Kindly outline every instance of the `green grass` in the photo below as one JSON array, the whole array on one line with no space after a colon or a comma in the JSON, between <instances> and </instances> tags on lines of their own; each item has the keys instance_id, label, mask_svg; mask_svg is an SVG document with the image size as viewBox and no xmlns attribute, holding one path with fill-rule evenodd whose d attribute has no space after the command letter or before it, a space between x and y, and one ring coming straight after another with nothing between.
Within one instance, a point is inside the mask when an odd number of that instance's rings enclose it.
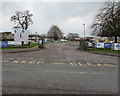
<instances>
[{"instance_id":1,"label":"green grass","mask_svg":"<svg viewBox=\"0 0 120 96\"><path fill-rule=\"evenodd\" d=\"M31 43L30 46L30 48L38 46L38 43Z\"/></svg>"},{"instance_id":2,"label":"green grass","mask_svg":"<svg viewBox=\"0 0 120 96\"><path fill-rule=\"evenodd\" d=\"M38 43L32 43L31 42L30 47L26 46L28 45L24 45L18 46L19 45L14 46L10 46L6 48L0 48L0 49L4 50L11 49L18 49L27 48L32 48L38 46Z\"/></svg>"},{"instance_id":3,"label":"green grass","mask_svg":"<svg viewBox=\"0 0 120 96\"><path fill-rule=\"evenodd\" d=\"M101 49L95 48L87 48L86 52L87 51L93 51L100 52L113 53L120 53L120 51L116 50L113 50L102 48L103 49L99 48Z\"/></svg>"}]
</instances>

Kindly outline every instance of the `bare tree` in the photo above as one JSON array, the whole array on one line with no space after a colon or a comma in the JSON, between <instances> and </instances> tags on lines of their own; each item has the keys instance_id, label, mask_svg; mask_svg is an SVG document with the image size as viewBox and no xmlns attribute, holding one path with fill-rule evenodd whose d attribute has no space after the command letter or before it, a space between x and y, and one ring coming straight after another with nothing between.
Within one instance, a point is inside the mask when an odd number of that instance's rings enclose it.
<instances>
[{"instance_id":1,"label":"bare tree","mask_svg":"<svg viewBox=\"0 0 120 96\"><path fill-rule=\"evenodd\" d=\"M115 42L117 42L117 37L120 37L120 1L118 0L118 2L107 2L106 1L105 6L104 8L100 10L99 14L97 14L94 20L94 22L91 28L92 28L92 35L96 35L104 37L115 37Z\"/></svg>"},{"instance_id":2,"label":"bare tree","mask_svg":"<svg viewBox=\"0 0 120 96\"><path fill-rule=\"evenodd\" d=\"M75 38L79 38L79 34L77 33L68 33L67 38L70 40Z\"/></svg>"},{"instance_id":3,"label":"bare tree","mask_svg":"<svg viewBox=\"0 0 120 96\"><path fill-rule=\"evenodd\" d=\"M49 29L48 34L49 37L53 37L54 40L57 40L63 38L63 34L59 27L56 25L54 25Z\"/></svg>"},{"instance_id":4,"label":"bare tree","mask_svg":"<svg viewBox=\"0 0 120 96\"><path fill-rule=\"evenodd\" d=\"M28 29L29 25L33 23L32 19L30 18L34 15L30 13L29 10L27 10L22 12L18 11L14 13L16 14L11 17L11 21L12 21L16 24L22 27L22 29Z\"/></svg>"}]
</instances>

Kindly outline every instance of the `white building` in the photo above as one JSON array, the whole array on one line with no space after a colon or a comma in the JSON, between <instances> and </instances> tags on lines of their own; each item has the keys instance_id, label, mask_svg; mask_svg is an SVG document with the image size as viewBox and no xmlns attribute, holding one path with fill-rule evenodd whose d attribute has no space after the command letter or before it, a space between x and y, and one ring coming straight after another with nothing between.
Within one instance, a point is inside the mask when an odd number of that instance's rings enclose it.
<instances>
[{"instance_id":1,"label":"white building","mask_svg":"<svg viewBox=\"0 0 120 96\"><path fill-rule=\"evenodd\" d=\"M23 43L28 42L29 38L28 40L29 36L29 31L27 30L23 30L21 27L17 26L13 28L14 32L14 41L19 42L23 42L21 41L25 42Z\"/></svg>"}]
</instances>

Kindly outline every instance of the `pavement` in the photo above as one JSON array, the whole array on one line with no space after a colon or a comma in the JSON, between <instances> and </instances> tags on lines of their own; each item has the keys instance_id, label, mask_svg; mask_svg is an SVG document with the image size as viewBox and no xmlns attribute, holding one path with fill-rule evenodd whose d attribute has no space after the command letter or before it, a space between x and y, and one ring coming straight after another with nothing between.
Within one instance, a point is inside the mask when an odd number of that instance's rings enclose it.
<instances>
[{"instance_id":1,"label":"pavement","mask_svg":"<svg viewBox=\"0 0 120 96\"><path fill-rule=\"evenodd\" d=\"M39 50L26 52L6 53L3 52L2 57L3 57L0 61L1 63L2 61L2 90L3 94L117 94L118 92L118 57L114 56L105 55L93 54L86 52L76 50L75 51L76 47L69 43L49 43L51 44L46 44L46 49Z\"/></svg>"}]
</instances>

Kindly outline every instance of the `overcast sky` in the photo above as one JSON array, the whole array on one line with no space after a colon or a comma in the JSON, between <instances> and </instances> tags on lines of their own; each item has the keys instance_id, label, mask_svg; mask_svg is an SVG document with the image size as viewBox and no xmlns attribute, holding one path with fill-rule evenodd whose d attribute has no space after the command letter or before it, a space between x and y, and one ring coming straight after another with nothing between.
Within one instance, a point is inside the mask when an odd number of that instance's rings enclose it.
<instances>
[{"instance_id":1,"label":"overcast sky","mask_svg":"<svg viewBox=\"0 0 120 96\"><path fill-rule=\"evenodd\" d=\"M95 16L98 12L99 9L103 7L104 3L102 2L2 2L2 19L0 19L0 22L2 22L2 30L0 30L1 31L11 31L12 33L13 29L14 23L10 21L10 17L17 11L21 11L28 10L33 14L33 17L32 18L34 23L33 24L29 26L29 31L30 29L31 33L38 32L39 34L46 33L48 32L49 28L53 25L58 25L58 27L62 30L65 35L71 32L76 33L77 33L81 36L85 35L84 34L83 23L85 23L86 35L87 36L91 35L90 34L89 28L93 21Z\"/></svg>"}]
</instances>

